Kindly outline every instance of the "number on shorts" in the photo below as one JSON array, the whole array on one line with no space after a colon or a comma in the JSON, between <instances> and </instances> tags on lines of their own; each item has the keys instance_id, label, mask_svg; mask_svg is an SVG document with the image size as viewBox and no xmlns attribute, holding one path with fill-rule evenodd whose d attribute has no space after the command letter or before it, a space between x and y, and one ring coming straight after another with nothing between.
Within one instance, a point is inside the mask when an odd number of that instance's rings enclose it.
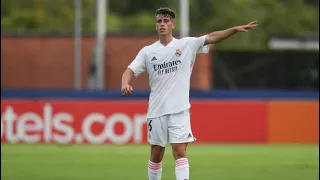
<instances>
[{"instance_id":1,"label":"number on shorts","mask_svg":"<svg viewBox=\"0 0 320 180\"><path fill-rule=\"evenodd\" d=\"M153 130L152 129L152 125L151 124L152 120L149 120L148 127L149 131Z\"/></svg>"}]
</instances>

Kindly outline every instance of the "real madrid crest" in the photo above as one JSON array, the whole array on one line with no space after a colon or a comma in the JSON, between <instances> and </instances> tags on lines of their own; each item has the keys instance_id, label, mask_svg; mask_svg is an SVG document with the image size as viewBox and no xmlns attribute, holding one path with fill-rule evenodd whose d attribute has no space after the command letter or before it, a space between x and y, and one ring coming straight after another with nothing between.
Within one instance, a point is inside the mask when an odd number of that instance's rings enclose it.
<instances>
[{"instance_id":1,"label":"real madrid crest","mask_svg":"<svg viewBox=\"0 0 320 180\"><path fill-rule=\"evenodd\" d=\"M180 49L176 49L176 53L174 54L178 57L181 56L181 50Z\"/></svg>"}]
</instances>

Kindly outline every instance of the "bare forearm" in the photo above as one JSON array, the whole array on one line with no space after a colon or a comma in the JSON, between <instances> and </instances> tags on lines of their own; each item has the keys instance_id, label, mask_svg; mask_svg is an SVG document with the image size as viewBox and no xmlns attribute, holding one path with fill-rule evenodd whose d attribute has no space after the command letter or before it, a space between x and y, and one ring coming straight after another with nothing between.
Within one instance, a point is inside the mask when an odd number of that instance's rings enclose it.
<instances>
[{"instance_id":1,"label":"bare forearm","mask_svg":"<svg viewBox=\"0 0 320 180\"><path fill-rule=\"evenodd\" d=\"M131 80L133 75L133 71L132 70L128 68L129 69L126 69L122 76L122 86L127 85L129 84Z\"/></svg>"},{"instance_id":2,"label":"bare forearm","mask_svg":"<svg viewBox=\"0 0 320 180\"><path fill-rule=\"evenodd\" d=\"M235 27L231 28L225 30L217 31L211 32L213 33L208 34L205 44L213 44L218 43L229 37L233 35L237 32L238 32Z\"/></svg>"}]
</instances>

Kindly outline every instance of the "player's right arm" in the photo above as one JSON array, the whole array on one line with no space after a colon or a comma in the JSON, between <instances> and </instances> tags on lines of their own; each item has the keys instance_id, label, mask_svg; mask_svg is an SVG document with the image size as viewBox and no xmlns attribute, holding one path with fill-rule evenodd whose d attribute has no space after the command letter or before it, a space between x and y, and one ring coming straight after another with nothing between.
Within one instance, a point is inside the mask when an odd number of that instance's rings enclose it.
<instances>
[{"instance_id":1,"label":"player's right arm","mask_svg":"<svg viewBox=\"0 0 320 180\"><path fill-rule=\"evenodd\" d=\"M124 96L126 96L132 94L133 90L132 86L130 85L129 85L133 75L133 71L131 69L127 68L123 74L122 76L121 91Z\"/></svg>"},{"instance_id":2,"label":"player's right arm","mask_svg":"<svg viewBox=\"0 0 320 180\"><path fill-rule=\"evenodd\" d=\"M122 94L126 96L132 94L133 90L132 86L130 84L131 80L133 76L138 77L138 75L145 71L146 71L146 63L145 52L145 48L141 49L136 57L131 63L125 71L122 76L121 90Z\"/></svg>"}]
</instances>

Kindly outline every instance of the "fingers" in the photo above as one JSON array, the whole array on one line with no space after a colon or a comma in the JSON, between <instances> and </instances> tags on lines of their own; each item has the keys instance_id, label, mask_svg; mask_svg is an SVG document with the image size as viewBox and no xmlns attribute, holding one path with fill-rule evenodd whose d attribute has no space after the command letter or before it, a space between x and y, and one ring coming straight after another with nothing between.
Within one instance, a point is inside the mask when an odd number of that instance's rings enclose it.
<instances>
[{"instance_id":1,"label":"fingers","mask_svg":"<svg viewBox=\"0 0 320 180\"><path fill-rule=\"evenodd\" d=\"M250 23L249 24L244 26L244 29L247 31L253 29L254 29L258 26L256 25L258 24Z\"/></svg>"},{"instance_id":2,"label":"fingers","mask_svg":"<svg viewBox=\"0 0 320 180\"><path fill-rule=\"evenodd\" d=\"M250 30L255 29L257 25L257 21L252 21L254 22L251 22L246 25L239 26L237 27L237 31L242 32L248 32Z\"/></svg>"},{"instance_id":3,"label":"fingers","mask_svg":"<svg viewBox=\"0 0 320 180\"><path fill-rule=\"evenodd\" d=\"M254 21L252 22L251 22L246 25L246 29L255 29L258 25L258 21Z\"/></svg>"},{"instance_id":4,"label":"fingers","mask_svg":"<svg viewBox=\"0 0 320 180\"><path fill-rule=\"evenodd\" d=\"M127 93L125 89L122 89L121 92L123 96L124 94L124 97Z\"/></svg>"},{"instance_id":5,"label":"fingers","mask_svg":"<svg viewBox=\"0 0 320 180\"><path fill-rule=\"evenodd\" d=\"M131 86L127 86L129 87L126 87L121 90L122 94L122 95L126 96L132 94L133 92L133 88Z\"/></svg>"},{"instance_id":6,"label":"fingers","mask_svg":"<svg viewBox=\"0 0 320 180\"><path fill-rule=\"evenodd\" d=\"M126 96L130 94L132 94L126 89L125 88L122 92L123 95Z\"/></svg>"},{"instance_id":7,"label":"fingers","mask_svg":"<svg viewBox=\"0 0 320 180\"><path fill-rule=\"evenodd\" d=\"M251 22L247 25L257 25L258 23L258 21L254 21L252 22Z\"/></svg>"},{"instance_id":8,"label":"fingers","mask_svg":"<svg viewBox=\"0 0 320 180\"><path fill-rule=\"evenodd\" d=\"M122 95L127 96L131 94L128 90L123 90L122 93Z\"/></svg>"},{"instance_id":9,"label":"fingers","mask_svg":"<svg viewBox=\"0 0 320 180\"><path fill-rule=\"evenodd\" d=\"M128 95L132 94L133 90L128 89L127 92Z\"/></svg>"},{"instance_id":10,"label":"fingers","mask_svg":"<svg viewBox=\"0 0 320 180\"><path fill-rule=\"evenodd\" d=\"M258 23L255 23L251 24L252 27L255 28L258 26Z\"/></svg>"},{"instance_id":11,"label":"fingers","mask_svg":"<svg viewBox=\"0 0 320 180\"><path fill-rule=\"evenodd\" d=\"M126 88L122 88L121 91L122 95L126 96L128 93Z\"/></svg>"},{"instance_id":12,"label":"fingers","mask_svg":"<svg viewBox=\"0 0 320 180\"><path fill-rule=\"evenodd\" d=\"M255 29L257 27L254 25L250 25L252 26L249 26L245 29Z\"/></svg>"}]
</instances>

